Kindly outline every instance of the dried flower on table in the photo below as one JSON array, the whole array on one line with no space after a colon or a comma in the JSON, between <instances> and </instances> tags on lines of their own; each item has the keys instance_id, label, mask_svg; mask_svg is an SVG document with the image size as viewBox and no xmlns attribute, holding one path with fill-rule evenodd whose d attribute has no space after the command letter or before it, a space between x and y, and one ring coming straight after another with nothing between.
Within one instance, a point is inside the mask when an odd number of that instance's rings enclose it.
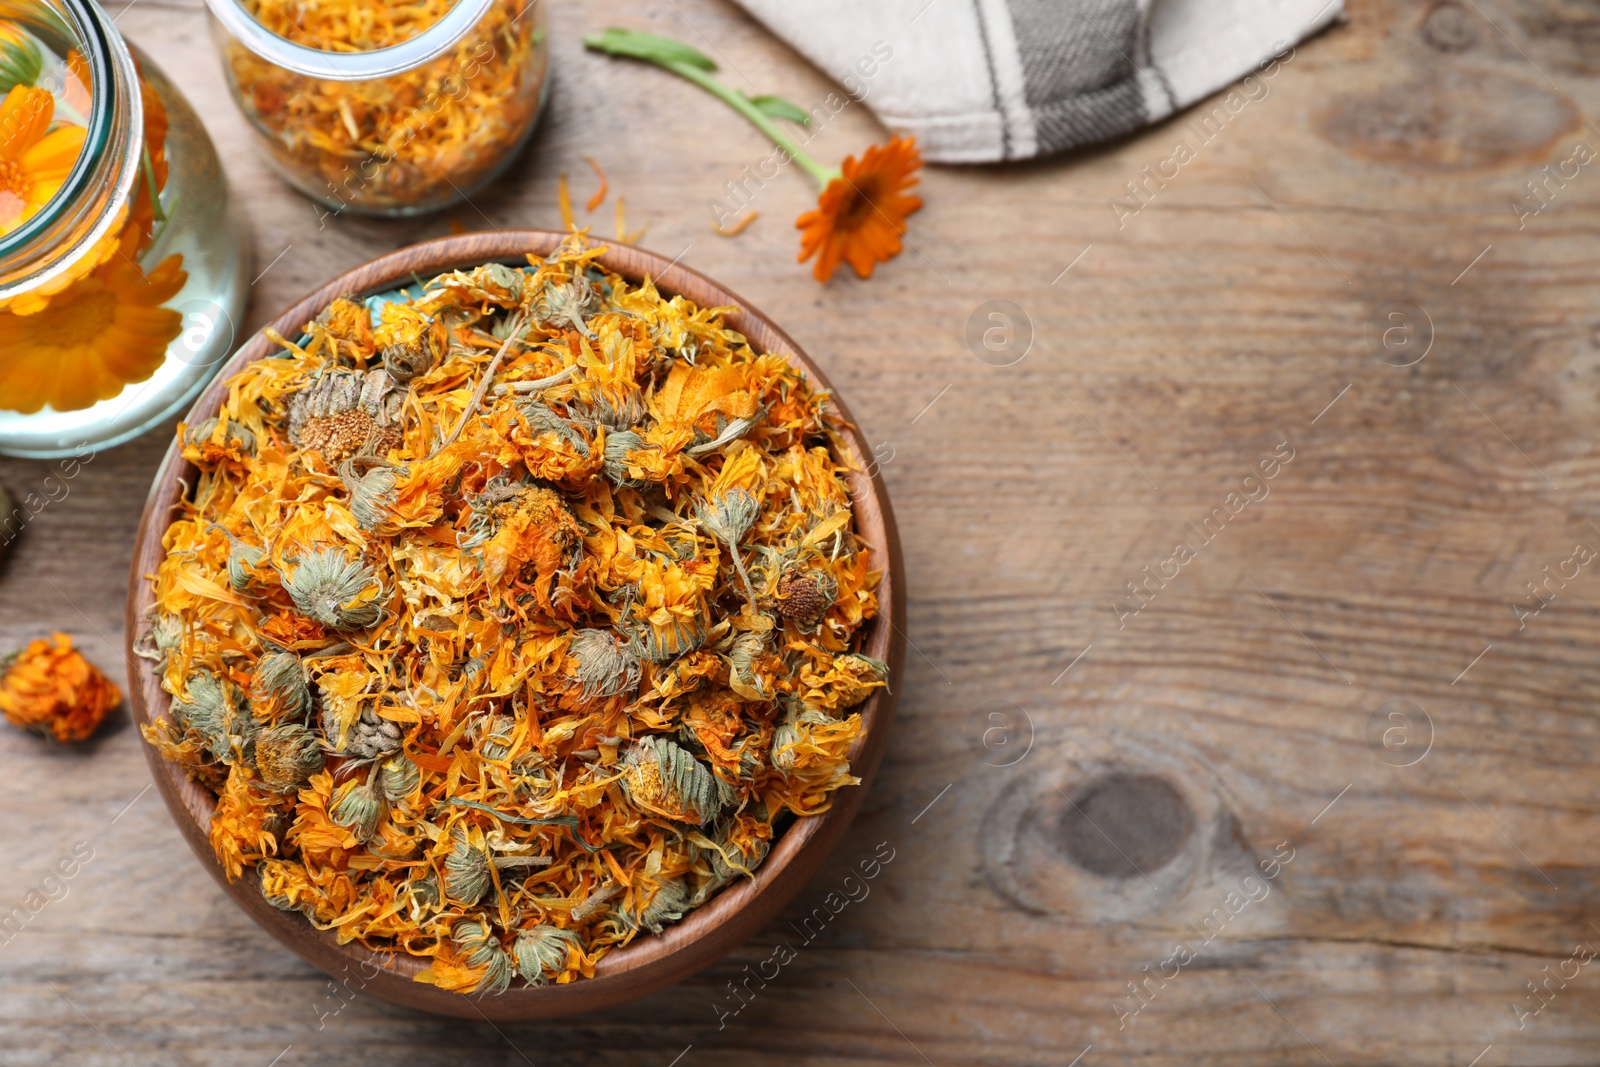
<instances>
[{"instance_id":1,"label":"dried flower on table","mask_svg":"<svg viewBox=\"0 0 1600 1067\"><path fill-rule=\"evenodd\" d=\"M0 713L13 725L67 742L80 742L91 736L107 715L121 700L121 693L99 669L85 659L66 634L55 633L52 641L42 639L31 642L25 649L0 662Z\"/></svg>"},{"instance_id":2,"label":"dried flower on table","mask_svg":"<svg viewBox=\"0 0 1600 1067\"><path fill-rule=\"evenodd\" d=\"M715 62L682 42L646 33L615 28L584 38L585 45L594 50L648 61L675 73L712 93L747 118L820 185L818 208L800 215L795 226L803 232L799 263L816 257L812 273L819 282L828 282L842 261L848 263L860 278L870 277L876 265L900 254L908 216L922 207L922 199L907 193L916 183L922 160L914 139L895 137L886 145L871 145L859 158L848 156L838 170L824 167L803 151L799 143L773 121L781 120L807 126L810 118L804 110L776 96L748 97L714 78ZM713 228L723 236L735 236L756 217L754 211L730 229L718 217Z\"/></svg>"},{"instance_id":3,"label":"dried flower on table","mask_svg":"<svg viewBox=\"0 0 1600 1067\"><path fill-rule=\"evenodd\" d=\"M524 269L497 264L448 273L369 306L337 300L277 357L251 363L232 380L223 412L181 437L184 457L201 468L191 496L164 539L170 553L153 579L159 607L139 645L174 698L170 714L145 730L146 739L219 796L211 841L231 878L254 866L266 899L371 949L429 958L420 980L463 993L589 977L608 950L663 928L757 868L791 819L827 811L835 791L854 783L848 755L863 726L854 706L886 682L887 668L858 651L877 606L870 548L857 538L829 401L780 357L756 353L711 310L605 272L580 234Z\"/></svg>"}]
</instances>

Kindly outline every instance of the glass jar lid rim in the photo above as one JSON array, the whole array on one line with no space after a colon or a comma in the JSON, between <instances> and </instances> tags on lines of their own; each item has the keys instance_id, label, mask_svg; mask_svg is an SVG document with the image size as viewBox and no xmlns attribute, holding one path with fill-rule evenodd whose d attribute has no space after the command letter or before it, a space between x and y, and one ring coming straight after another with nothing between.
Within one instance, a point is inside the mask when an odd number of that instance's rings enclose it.
<instances>
[{"instance_id":1,"label":"glass jar lid rim","mask_svg":"<svg viewBox=\"0 0 1600 1067\"><path fill-rule=\"evenodd\" d=\"M238 0L206 0L213 15L230 34L257 55L281 68L309 77L334 81L364 81L389 77L413 69L439 57L469 33L480 21L496 0L457 0L446 14L426 30L399 44L360 52L334 52L294 43L264 27Z\"/></svg>"},{"instance_id":2,"label":"glass jar lid rim","mask_svg":"<svg viewBox=\"0 0 1600 1067\"><path fill-rule=\"evenodd\" d=\"M58 4L70 18L69 30L74 34L89 71L90 106L84 143L65 181L43 208L16 228L0 236L0 259L22 249L53 225L93 179L112 134L116 96L113 86L117 71L111 30L91 0L57 0L47 3L41 1L40 8L50 8Z\"/></svg>"}]
</instances>

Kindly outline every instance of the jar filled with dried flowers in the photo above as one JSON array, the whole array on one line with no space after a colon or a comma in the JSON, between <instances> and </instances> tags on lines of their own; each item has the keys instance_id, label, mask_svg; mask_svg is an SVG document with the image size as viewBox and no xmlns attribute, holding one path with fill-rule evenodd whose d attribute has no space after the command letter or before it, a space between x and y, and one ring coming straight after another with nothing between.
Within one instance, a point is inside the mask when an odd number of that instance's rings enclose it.
<instances>
[{"instance_id":1,"label":"jar filled with dried flowers","mask_svg":"<svg viewBox=\"0 0 1600 1067\"><path fill-rule=\"evenodd\" d=\"M544 4L536 0L426 0L400 5L373 0L209 0L231 90L273 164L292 185L334 211L389 216L422 214L461 200L499 175L531 136L545 100L548 63Z\"/></svg>"},{"instance_id":2,"label":"jar filled with dried flowers","mask_svg":"<svg viewBox=\"0 0 1600 1067\"><path fill-rule=\"evenodd\" d=\"M135 436L187 405L232 347L234 326L241 322L247 283L246 231L232 211L216 153L194 112L151 61L125 43L93 0L0 0L0 453L47 458L101 448Z\"/></svg>"}]
</instances>

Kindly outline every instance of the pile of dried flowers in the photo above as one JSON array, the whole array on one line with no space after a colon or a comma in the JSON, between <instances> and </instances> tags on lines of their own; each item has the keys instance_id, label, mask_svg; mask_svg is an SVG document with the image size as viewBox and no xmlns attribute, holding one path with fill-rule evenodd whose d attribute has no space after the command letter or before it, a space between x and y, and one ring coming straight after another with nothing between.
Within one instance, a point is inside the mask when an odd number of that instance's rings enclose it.
<instances>
[{"instance_id":1,"label":"pile of dried flowers","mask_svg":"<svg viewBox=\"0 0 1600 1067\"><path fill-rule=\"evenodd\" d=\"M273 158L313 195L339 209L383 213L435 207L477 187L502 165L530 133L542 102L547 54L544 33L526 0L497 0L473 29L444 54L420 67L380 79L350 82L312 78L283 69L230 39L223 48L239 103L260 127ZM250 0L248 8L262 26L295 43L331 52L362 52L391 47L421 34L447 14L455 0L427 0L399 5L363 0Z\"/></svg>"},{"instance_id":2,"label":"pile of dried flowers","mask_svg":"<svg viewBox=\"0 0 1600 1067\"><path fill-rule=\"evenodd\" d=\"M231 879L252 868L267 899L350 942L432 958L419 980L457 991L503 991L516 976L532 984L586 977L609 949L678 918L760 864L787 818L821 813L851 777L847 751L862 729L857 704L886 682L886 666L855 651L877 606L869 547L857 538L828 400L779 356L754 353L718 314L606 272L579 234L524 270L496 264L442 275L394 302L335 300L281 356L253 362L231 381L223 412L182 432L183 454L202 470L153 580L158 607L142 640L174 702L145 738L219 795L210 838Z\"/></svg>"}]
</instances>

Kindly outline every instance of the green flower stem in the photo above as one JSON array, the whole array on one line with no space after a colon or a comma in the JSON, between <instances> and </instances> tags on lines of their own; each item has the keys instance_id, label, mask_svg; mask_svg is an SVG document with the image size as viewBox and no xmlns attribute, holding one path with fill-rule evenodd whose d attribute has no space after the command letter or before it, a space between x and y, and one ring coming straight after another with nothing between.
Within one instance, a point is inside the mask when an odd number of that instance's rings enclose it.
<instances>
[{"instance_id":1,"label":"green flower stem","mask_svg":"<svg viewBox=\"0 0 1600 1067\"><path fill-rule=\"evenodd\" d=\"M805 114L793 105L775 98L762 97L755 100L711 76L717 65L709 58L682 42L652 34L616 28L583 38L587 47L610 55L644 60L681 76L716 96L750 121L812 176L823 190L842 172L821 165L804 152L791 136L773 122L773 113L763 109L763 104L777 108L775 113L781 117L798 116L803 120Z\"/></svg>"},{"instance_id":2,"label":"green flower stem","mask_svg":"<svg viewBox=\"0 0 1600 1067\"><path fill-rule=\"evenodd\" d=\"M771 119L763 113L741 92L726 85L700 69L677 61L665 61L660 65L712 93L742 115L787 153L818 182L820 189L826 189L832 180L840 176L839 170L824 167L803 151L796 142Z\"/></svg>"}]
</instances>

